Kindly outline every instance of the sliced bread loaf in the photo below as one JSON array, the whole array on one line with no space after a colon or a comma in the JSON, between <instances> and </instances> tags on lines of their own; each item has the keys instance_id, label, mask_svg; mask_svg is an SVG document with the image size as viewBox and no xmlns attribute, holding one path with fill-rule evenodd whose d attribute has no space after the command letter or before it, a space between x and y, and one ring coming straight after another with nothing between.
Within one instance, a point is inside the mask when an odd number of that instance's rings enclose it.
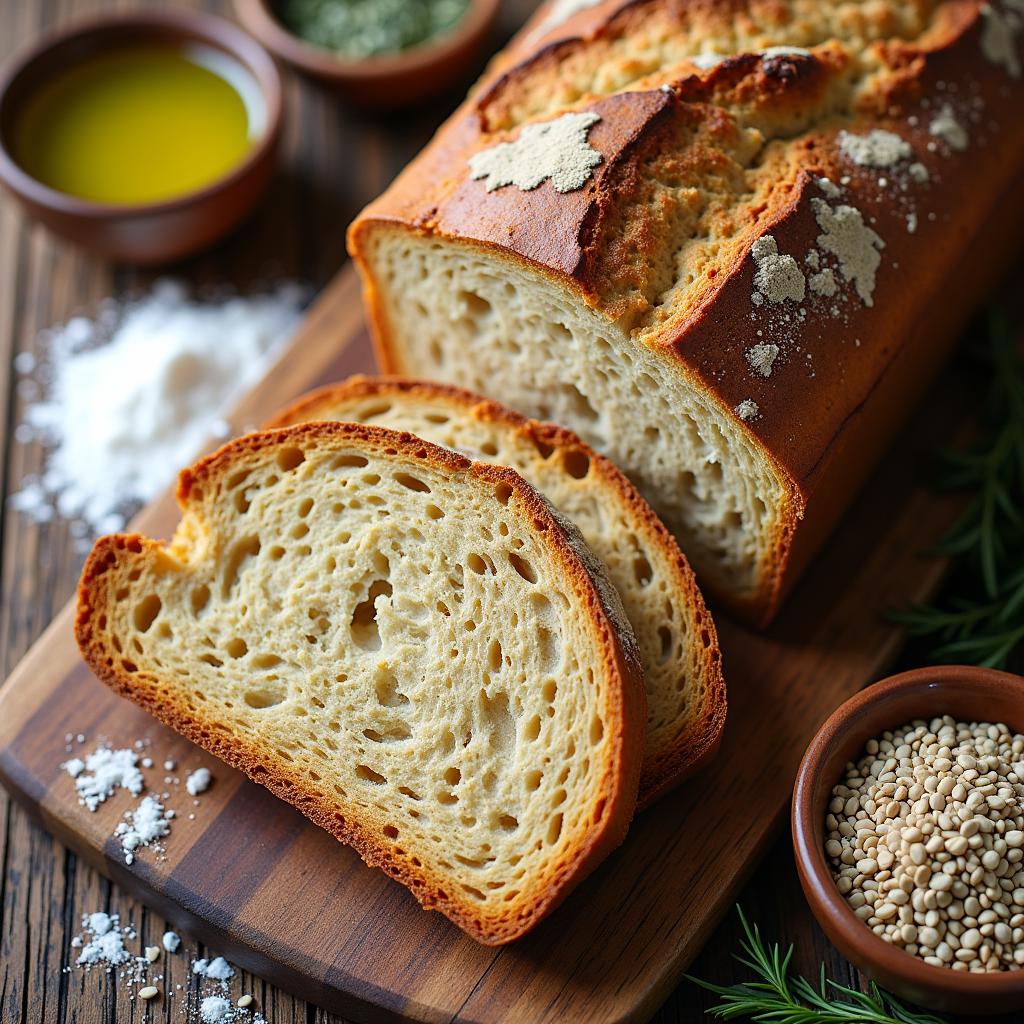
<instances>
[{"instance_id":1,"label":"sliced bread loaf","mask_svg":"<svg viewBox=\"0 0 1024 1024\"><path fill-rule=\"evenodd\" d=\"M355 424L317 423L242 437L182 473L177 491L184 518L168 546L135 534L100 538L86 564L79 590L76 636L89 667L107 684L292 804L482 942L495 945L519 937L555 906L623 837L634 809L644 740L645 698L635 645L614 590L572 526L512 470L478 464L407 434Z\"/></svg>"},{"instance_id":2,"label":"sliced bread loaf","mask_svg":"<svg viewBox=\"0 0 1024 1024\"><path fill-rule=\"evenodd\" d=\"M671 535L630 482L608 459L597 454L570 431L524 418L504 406L458 388L410 379L354 377L343 383L313 392L277 416L272 425L281 426L314 420L346 420L401 429L483 461L513 467L578 526L591 550L603 561L621 597L640 646L648 697L647 745L641 776L639 805L646 806L705 763L717 749L726 717L726 695L715 629L689 566Z\"/></svg>"}]
</instances>

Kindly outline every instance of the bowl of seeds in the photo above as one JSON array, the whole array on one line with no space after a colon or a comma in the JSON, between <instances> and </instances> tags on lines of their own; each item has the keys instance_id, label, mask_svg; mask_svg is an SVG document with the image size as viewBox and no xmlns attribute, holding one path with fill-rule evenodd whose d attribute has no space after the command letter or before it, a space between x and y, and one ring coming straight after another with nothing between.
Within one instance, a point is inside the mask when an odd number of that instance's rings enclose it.
<instances>
[{"instance_id":1,"label":"bowl of seeds","mask_svg":"<svg viewBox=\"0 0 1024 1024\"><path fill-rule=\"evenodd\" d=\"M903 673L866 688L834 712L811 741L799 768L792 808L794 850L802 887L816 918L833 944L869 977L897 996L934 1010L976 1014L1005 1012L1024 1008L1024 677L967 666L941 666Z\"/></svg>"}]
</instances>

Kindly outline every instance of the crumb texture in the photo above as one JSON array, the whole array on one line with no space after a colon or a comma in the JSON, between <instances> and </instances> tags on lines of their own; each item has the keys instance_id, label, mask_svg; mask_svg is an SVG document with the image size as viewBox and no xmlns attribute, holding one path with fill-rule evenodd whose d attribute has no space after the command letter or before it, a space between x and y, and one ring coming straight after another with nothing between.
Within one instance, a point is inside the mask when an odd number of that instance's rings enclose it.
<instances>
[{"instance_id":1,"label":"crumb texture","mask_svg":"<svg viewBox=\"0 0 1024 1024\"><path fill-rule=\"evenodd\" d=\"M577 875L587 852L619 841L634 800L642 737L630 718L644 699L630 661L630 637L616 637L604 593L584 570L574 544L534 491L508 470L491 470L391 431L318 424L241 439L181 477L185 516L169 548L135 537L102 538L85 568L77 632L88 662L104 679L287 798L323 825L485 941L503 941L531 923Z\"/></svg>"},{"instance_id":2,"label":"crumb texture","mask_svg":"<svg viewBox=\"0 0 1024 1024\"><path fill-rule=\"evenodd\" d=\"M672 787L716 744L725 718L725 693L714 627L689 568L676 543L625 478L608 462L568 431L524 419L504 407L465 391L420 382L358 378L317 392L284 414L284 423L324 420L354 421L403 430L458 451L475 460L513 467L578 527L591 551L601 560L620 596L638 642L647 692L647 740L640 787L640 804Z\"/></svg>"}]
</instances>

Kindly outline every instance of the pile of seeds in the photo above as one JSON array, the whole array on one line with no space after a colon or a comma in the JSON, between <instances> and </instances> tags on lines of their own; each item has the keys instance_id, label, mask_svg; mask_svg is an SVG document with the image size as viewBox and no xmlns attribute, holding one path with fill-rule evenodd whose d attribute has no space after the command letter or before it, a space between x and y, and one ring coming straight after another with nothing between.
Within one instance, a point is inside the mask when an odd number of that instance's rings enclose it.
<instances>
[{"instance_id":1,"label":"pile of seeds","mask_svg":"<svg viewBox=\"0 0 1024 1024\"><path fill-rule=\"evenodd\" d=\"M845 780L834 788L826 821L826 850L838 888L858 917L880 937L933 965L980 972L1022 969L1024 959L1024 736L1012 734L1005 724L961 723L948 716L912 723L867 743L865 757L847 766Z\"/></svg>"}]
</instances>

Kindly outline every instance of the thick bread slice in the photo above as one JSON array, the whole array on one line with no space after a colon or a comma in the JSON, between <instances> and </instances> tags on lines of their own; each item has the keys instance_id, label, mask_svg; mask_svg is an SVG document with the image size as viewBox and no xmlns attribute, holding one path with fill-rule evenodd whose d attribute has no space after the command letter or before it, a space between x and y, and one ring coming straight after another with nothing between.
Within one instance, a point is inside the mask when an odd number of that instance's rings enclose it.
<instances>
[{"instance_id":1,"label":"thick bread slice","mask_svg":"<svg viewBox=\"0 0 1024 1024\"><path fill-rule=\"evenodd\" d=\"M321 419L371 423L403 430L484 461L512 467L578 526L590 548L605 563L638 639L644 671L648 704L647 743L641 775L639 805L645 807L703 765L717 750L726 716L726 694L715 628L690 569L675 540L633 486L609 460L593 451L571 432L555 425L528 420L506 407L459 388L410 379L356 377L311 393L278 415L269 426L284 426Z\"/></svg>"},{"instance_id":2,"label":"thick bread slice","mask_svg":"<svg viewBox=\"0 0 1024 1024\"><path fill-rule=\"evenodd\" d=\"M635 645L613 588L573 528L510 469L481 465L407 434L355 424L319 423L242 437L182 473L177 491L184 517L169 546L134 534L100 538L86 565L80 585L76 635L86 661L102 681L291 803L481 942L497 945L523 935L623 838L634 809L644 740L645 698Z\"/></svg>"}]
</instances>

